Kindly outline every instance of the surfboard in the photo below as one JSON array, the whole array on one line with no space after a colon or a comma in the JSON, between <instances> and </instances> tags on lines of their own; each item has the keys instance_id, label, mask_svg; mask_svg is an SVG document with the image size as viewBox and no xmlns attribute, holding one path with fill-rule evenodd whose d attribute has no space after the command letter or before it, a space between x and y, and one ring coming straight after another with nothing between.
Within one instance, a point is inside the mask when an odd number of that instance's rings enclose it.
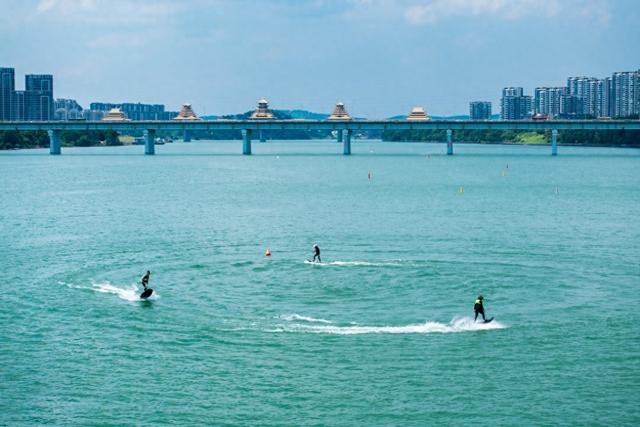
<instances>
[{"instance_id":1,"label":"surfboard","mask_svg":"<svg viewBox=\"0 0 640 427\"><path fill-rule=\"evenodd\" d=\"M494 320L494 317L492 317L490 318L485 320L484 323L489 323Z\"/></svg>"},{"instance_id":2,"label":"surfboard","mask_svg":"<svg viewBox=\"0 0 640 427\"><path fill-rule=\"evenodd\" d=\"M153 291L154 290L150 288L146 288L140 295L141 300L142 299L146 299L152 295Z\"/></svg>"}]
</instances>

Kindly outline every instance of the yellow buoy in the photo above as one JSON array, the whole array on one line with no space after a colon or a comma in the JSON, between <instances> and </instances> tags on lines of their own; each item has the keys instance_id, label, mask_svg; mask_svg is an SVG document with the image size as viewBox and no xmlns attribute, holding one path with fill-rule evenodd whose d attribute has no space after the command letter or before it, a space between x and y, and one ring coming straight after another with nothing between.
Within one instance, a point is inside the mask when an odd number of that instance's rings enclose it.
<instances>
[{"instance_id":1,"label":"yellow buoy","mask_svg":"<svg viewBox=\"0 0 640 427\"><path fill-rule=\"evenodd\" d=\"M460 186L458 189L458 191L460 194L464 193L464 186Z\"/></svg>"}]
</instances>

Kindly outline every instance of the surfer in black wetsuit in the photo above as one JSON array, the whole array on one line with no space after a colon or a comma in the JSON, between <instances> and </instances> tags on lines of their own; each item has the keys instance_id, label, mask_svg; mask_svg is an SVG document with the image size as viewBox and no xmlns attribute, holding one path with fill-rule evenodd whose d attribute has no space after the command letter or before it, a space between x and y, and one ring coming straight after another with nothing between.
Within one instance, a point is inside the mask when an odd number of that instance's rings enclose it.
<instances>
[{"instance_id":1,"label":"surfer in black wetsuit","mask_svg":"<svg viewBox=\"0 0 640 427\"><path fill-rule=\"evenodd\" d=\"M149 281L150 275L150 271L147 271L145 275L143 276L142 280L142 284L145 290L147 289L147 286Z\"/></svg>"},{"instance_id":2,"label":"surfer in black wetsuit","mask_svg":"<svg viewBox=\"0 0 640 427\"><path fill-rule=\"evenodd\" d=\"M474 308L475 315L475 319L473 320L477 320L478 314L482 315L483 320L487 320L485 318L485 316L483 304L483 296L480 295L475 301Z\"/></svg>"},{"instance_id":3,"label":"surfer in black wetsuit","mask_svg":"<svg viewBox=\"0 0 640 427\"><path fill-rule=\"evenodd\" d=\"M320 253L320 249L318 245L314 243L313 247L314 253L313 262L315 262L317 257L318 262L321 262Z\"/></svg>"}]
</instances>

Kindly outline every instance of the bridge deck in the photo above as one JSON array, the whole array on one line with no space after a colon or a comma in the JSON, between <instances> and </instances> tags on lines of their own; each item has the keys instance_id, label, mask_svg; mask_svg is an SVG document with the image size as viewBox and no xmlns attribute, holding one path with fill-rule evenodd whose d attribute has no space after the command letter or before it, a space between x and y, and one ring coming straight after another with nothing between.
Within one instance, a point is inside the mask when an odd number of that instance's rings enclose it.
<instances>
[{"instance_id":1,"label":"bridge deck","mask_svg":"<svg viewBox=\"0 0 640 427\"><path fill-rule=\"evenodd\" d=\"M0 131L12 130L19 131L48 130L111 130L122 131L151 129L160 131L209 130L237 130L248 129L257 131L262 130L349 130L358 131L375 130L379 131L388 130L549 130L553 129L562 130L640 130L640 120L587 120L505 121L458 121L434 120L421 122L413 121L368 120L338 121L295 120L217 120L171 121L82 121L14 122L0 122Z\"/></svg>"}]
</instances>

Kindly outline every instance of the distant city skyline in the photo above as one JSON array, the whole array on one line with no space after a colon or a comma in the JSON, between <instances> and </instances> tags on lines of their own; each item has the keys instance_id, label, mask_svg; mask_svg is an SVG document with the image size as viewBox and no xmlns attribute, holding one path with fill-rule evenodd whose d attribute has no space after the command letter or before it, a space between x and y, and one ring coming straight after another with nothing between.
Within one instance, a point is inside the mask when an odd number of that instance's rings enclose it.
<instances>
[{"instance_id":1,"label":"distant city skyline","mask_svg":"<svg viewBox=\"0 0 640 427\"><path fill-rule=\"evenodd\" d=\"M608 77L614 72L638 70L637 42L640 38L640 2L625 0L511 0L349 0L345 2L266 0L258 7L252 2L158 1L154 2L49 0L17 2L0 1L1 66L15 67L16 83L26 74L54 74L56 98L74 99L86 107L92 102L165 104L169 110L177 110L188 101L199 115L219 115L252 110L259 98L265 97L273 109L300 109L330 113L338 100L344 102L352 116L378 118L409 113L414 106L423 106L430 116L468 114L470 101L485 100L499 107L503 87L521 87L532 96L536 87L564 87L569 76Z\"/></svg>"},{"instance_id":2,"label":"distant city skyline","mask_svg":"<svg viewBox=\"0 0 640 427\"><path fill-rule=\"evenodd\" d=\"M602 118L636 118L640 112L640 69L636 71L615 72L610 76L602 79L584 76L568 77L566 86L556 87L535 87L534 96L527 95L523 87L506 87L502 89L499 118L503 120L589 119ZM171 120L180 116L197 117L190 104L183 104L180 114L176 111L165 111L164 104L93 102L85 109L74 99L54 97L53 87L54 75L25 75L25 90L16 89L14 67L0 67L0 121L10 121L83 120L98 121L110 115L136 121L155 120ZM344 103L338 101L331 115L319 111L279 109L291 113L291 117L316 119L324 114L330 119L351 120L350 115L346 112ZM488 101L471 101L469 105L469 119L474 120L492 120L492 103ZM252 119L275 118L263 97L251 115ZM410 120L430 119L422 106L415 106L406 118ZM202 117L226 117L246 113L242 111L220 115L206 115ZM405 115L394 115L393 120ZM455 115L446 117L459 117L465 115ZM301 112L295 116L294 111Z\"/></svg>"}]
</instances>

